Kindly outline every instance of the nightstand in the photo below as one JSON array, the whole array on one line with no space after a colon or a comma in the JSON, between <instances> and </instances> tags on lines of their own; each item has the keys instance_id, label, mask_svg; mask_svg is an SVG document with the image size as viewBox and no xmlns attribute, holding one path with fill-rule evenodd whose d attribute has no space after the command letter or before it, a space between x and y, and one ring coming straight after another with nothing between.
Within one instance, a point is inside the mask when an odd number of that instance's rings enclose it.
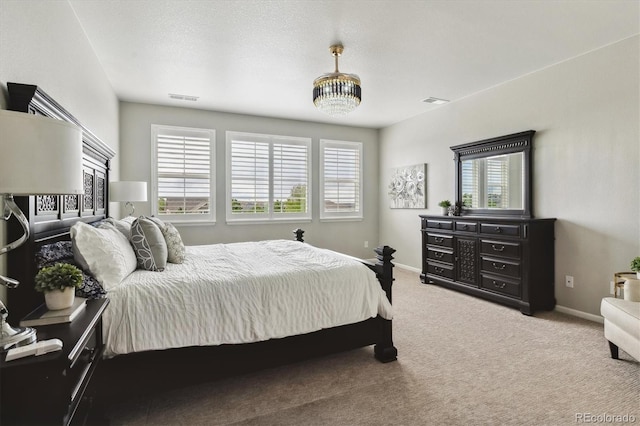
<instances>
[{"instance_id":1,"label":"nightstand","mask_svg":"<svg viewBox=\"0 0 640 426\"><path fill-rule=\"evenodd\" d=\"M85 397L85 392L103 352L102 324L101 317L109 302L108 299L87 300L86 309L70 323L36 327L38 341L57 338L63 341L62 351L5 362L5 354L0 355L0 384L1 400L0 425L16 424L22 425L29 424L64 425L84 422L91 400Z\"/></svg>"}]
</instances>

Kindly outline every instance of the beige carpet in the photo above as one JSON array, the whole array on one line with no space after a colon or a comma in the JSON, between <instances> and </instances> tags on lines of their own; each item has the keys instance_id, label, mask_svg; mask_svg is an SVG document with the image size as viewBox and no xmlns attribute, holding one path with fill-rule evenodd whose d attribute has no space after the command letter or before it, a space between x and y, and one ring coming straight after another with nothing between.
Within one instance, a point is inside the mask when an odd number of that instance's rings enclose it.
<instances>
[{"instance_id":1,"label":"beige carpet","mask_svg":"<svg viewBox=\"0 0 640 426\"><path fill-rule=\"evenodd\" d=\"M528 317L515 310L435 286L420 284L418 274L396 268L394 336L399 355L397 363L381 364L374 360L371 347L203 384L138 397L108 407L106 414L112 425L506 425L569 425L617 420L633 420L640 425L640 364L621 350L619 360L611 360L601 325L555 312L544 312Z\"/></svg>"}]
</instances>

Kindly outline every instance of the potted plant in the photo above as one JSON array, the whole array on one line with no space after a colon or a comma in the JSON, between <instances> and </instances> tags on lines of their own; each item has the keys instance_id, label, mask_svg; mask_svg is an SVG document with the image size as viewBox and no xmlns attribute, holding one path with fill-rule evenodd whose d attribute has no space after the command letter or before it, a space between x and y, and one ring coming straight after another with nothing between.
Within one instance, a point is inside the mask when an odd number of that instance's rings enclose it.
<instances>
[{"instance_id":1,"label":"potted plant","mask_svg":"<svg viewBox=\"0 0 640 426\"><path fill-rule=\"evenodd\" d=\"M450 205L451 207L451 202L448 200L444 200L438 203L440 204L438 204L442 209L442 214L444 215L448 215L449 211L448 212Z\"/></svg>"},{"instance_id":2,"label":"potted plant","mask_svg":"<svg viewBox=\"0 0 640 426\"><path fill-rule=\"evenodd\" d=\"M638 279L640 279L640 256L636 257L632 260L630 265L632 271L636 272L637 278Z\"/></svg>"},{"instance_id":3,"label":"potted plant","mask_svg":"<svg viewBox=\"0 0 640 426\"><path fill-rule=\"evenodd\" d=\"M42 268L35 277L35 290L44 293L45 301L46 305L49 310L57 310L69 308L73 305L75 294L75 289L81 286L83 280L82 271L73 265L65 263L58 263L52 266Z\"/></svg>"}]
</instances>

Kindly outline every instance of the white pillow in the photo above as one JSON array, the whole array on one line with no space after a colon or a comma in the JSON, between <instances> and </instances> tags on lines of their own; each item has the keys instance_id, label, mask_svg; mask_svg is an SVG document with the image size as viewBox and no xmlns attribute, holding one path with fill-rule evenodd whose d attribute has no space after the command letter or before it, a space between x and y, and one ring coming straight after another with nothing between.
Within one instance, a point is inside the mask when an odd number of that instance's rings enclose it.
<instances>
[{"instance_id":1,"label":"white pillow","mask_svg":"<svg viewBox=\"0 0 640 426\"><path fill-rule=\"evenodd\" d=\"M130 243L118 229L107 223L103 223L99 229L81 222L77 222L70 231L74 252L74 258L81 265L86 266L88 270L102 285L107 292L111 289L120 284L122 280L136 269L137 263L136 256Z\"/></svg>"}]
</instances>

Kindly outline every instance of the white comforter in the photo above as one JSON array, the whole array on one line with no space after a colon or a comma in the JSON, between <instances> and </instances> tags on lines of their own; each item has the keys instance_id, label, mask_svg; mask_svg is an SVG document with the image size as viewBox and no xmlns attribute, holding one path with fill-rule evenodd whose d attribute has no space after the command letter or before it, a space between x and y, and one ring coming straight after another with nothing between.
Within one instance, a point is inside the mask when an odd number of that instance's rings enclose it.
<instances>
[{"instance_id":1,"label":"white comforter","mask_svg":"<svg viewBox=\"0 0 640 426\"><path fill-rule=\"evenodd\" d=\"M326 328L358 322L379 315L387 319L392 319L391 306L372 271L358 261L328 250L319 249L300 242L281 240L259 242L189 246L184 264L168 264L164 272L136 271L123 280L121 284L108 292L110 303L103 317L106 356L142 351L180 347L254 342L311 332Z\"/></svg>"}]
</instances>

